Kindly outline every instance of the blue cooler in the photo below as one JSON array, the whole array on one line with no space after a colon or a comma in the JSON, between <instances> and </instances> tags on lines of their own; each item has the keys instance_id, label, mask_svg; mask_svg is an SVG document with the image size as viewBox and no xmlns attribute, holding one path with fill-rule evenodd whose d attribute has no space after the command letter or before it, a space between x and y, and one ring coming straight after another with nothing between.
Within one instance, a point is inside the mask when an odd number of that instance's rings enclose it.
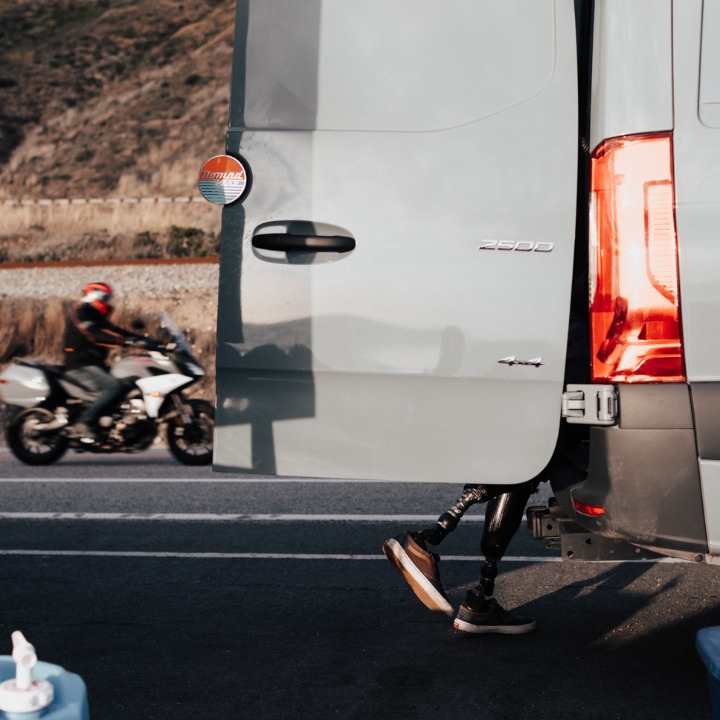
<instances>
[{"instance_id":1,"label":"blue cooler","mask_svg":"<svg viewBox=\"0 0 720 720\"><path fill-rule=\"evenodd\" d=\"M86 687L84 682L79 675L66 671L62 667L39 660L32 669L33 679L39 681L47 681L53 686L54 698L50 705L40 711L30 712L5 712L0 710L0 720L89 720L89 713ZM16 675L16 663L11 656L0 656L0 682L13 679Z\"/></svg>"},{"instance_id":2,"label":"blue cooler","mask_svg":"<svg viewBox=\"0 0 720 720\"><path fill-rule=\"evenodd\" d=\"M696 636L696 647L699 655L707 669L713 720L720 720L720 626L715 626L700 629Z\"/></svg>"}]
</instances>

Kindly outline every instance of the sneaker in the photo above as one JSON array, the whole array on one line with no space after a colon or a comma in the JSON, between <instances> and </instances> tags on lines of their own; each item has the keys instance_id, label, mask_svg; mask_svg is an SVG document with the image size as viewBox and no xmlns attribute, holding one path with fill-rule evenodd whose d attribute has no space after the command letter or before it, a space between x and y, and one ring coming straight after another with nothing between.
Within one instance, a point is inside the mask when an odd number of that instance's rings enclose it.
<instances>
[{"instance_id":1,"label":"sneaker","mask_svg":"<svg viewBox=\"0 0 720 720\"><path fill-rule=\"evenodd\" d=\"M479 598L480 593L470 590L467 595L466 599L460 607L454 622L454 628L465 633L482 634L494 633L505 634L522 634L530 632L535 628L536 624L534 620L517 616L503 609L494 598L484 599ZM472 606L478 607L479 603L487 609L481 610L473 610Z\"/></svg>"},{"instance_id":2,"label":"sneaker","mask_svg":"<svg viewBox=\"0 0 720 720\"><path fill-rule=\"evenodd\" d=\"M384 553L388 559L403 576L422 603L431 610L452 617L453 613L453 608L444 593L440 579L438 568L439 557L435 554L429 552L415 541L410 532L406 532L385 542L382 547Z\"/></svg>"}]
</instances>

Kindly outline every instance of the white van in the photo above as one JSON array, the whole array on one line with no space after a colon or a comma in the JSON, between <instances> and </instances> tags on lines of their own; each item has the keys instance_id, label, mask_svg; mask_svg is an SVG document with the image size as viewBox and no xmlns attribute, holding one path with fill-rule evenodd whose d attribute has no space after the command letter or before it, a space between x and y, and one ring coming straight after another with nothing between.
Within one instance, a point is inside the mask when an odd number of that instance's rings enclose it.
<instances>
[{"instance_id":1,"label":"white van","mask_svg":"<svg viewBox=\"0 0 720 720\"><path fill-rule=\"evenodd\" d=\"M581 423L589 433L589 466L557 480L557 506L530 512L537 536L559 536L565 558L627 557L644 550L711 563L720 553L720 327L720 144L720 0L238 0L227 154L242 168L229 174L243 179L240 198L224 206L219 296L215 470L280 475L398 481L505 484L525 482L545 467L556 445L559 427ZM567 347L582 347L582 326L589 322L587 360L566 374ZM576 323L567 343L571 299Z\"/></svg>"}]
</instances>

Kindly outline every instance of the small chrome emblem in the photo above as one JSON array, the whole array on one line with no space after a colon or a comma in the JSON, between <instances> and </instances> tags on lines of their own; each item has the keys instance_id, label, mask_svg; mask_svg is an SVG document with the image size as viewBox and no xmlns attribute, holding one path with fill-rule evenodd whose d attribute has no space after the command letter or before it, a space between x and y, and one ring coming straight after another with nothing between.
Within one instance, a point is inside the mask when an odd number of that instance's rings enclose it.
<instances>
[{"instance_id":1,"label":"small chrome emblem","mask_svg":"<svg viewBox=\"0 0 720 720\"><path fill-rule=\"evenodd\" d=\"M507 251L546 253L554 251L554 242L536 242L525 240L516 241L487 239L481 240L477 250Z\"/></svg>"},{"instance_id":2,"label":"small chrome emblem","mask_svg":"<svg viewBox=\"0 0 720 720\"><path fill-rule=\"evenodd\" d=\"M498 363L507 365L512 366L518 365L539 367L545 364L542 357L535 358L528 360L519 360L514 356L509 356L498 361Z\"/></svg>"}]
</instances>

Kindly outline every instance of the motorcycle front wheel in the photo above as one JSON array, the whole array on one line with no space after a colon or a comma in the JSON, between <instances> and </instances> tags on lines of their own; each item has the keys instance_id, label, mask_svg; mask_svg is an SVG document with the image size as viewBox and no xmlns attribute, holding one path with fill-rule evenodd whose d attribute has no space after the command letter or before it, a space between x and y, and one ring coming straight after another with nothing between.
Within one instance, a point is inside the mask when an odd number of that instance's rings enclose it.
<instances>
[{"instance_id":1,"label":"motorcycle front wheel","mask_svg":"<svg viewBox=\"0 0 720 720\"><path fill-rule=\"evenodd\" d=\"M186 465L192 466L211 465L213 457L214 409L213 405L207 401L195 399L185 401L192 411L189 413L190 421L185 423L179 422L180 418L173 418L167 425L166 433L169 450L176 460Z\"/></svg>"},{"instance_id":2,"label":"motorcycle front wheel","mask_svg":"<svg viewBox=\"0 0 720 720\"><path fill-rule=\"evenodd\" d=\"M42 432L37 429L38 425L49 423L54 419L54 414L48 410L41 408L31 408L18 413L7 426L6 439L8 446L16 458L27 465L46 465L54 463L62 457L68 448L68 439L62 430L57 430Z\"/></svg>"}]
</instances>

